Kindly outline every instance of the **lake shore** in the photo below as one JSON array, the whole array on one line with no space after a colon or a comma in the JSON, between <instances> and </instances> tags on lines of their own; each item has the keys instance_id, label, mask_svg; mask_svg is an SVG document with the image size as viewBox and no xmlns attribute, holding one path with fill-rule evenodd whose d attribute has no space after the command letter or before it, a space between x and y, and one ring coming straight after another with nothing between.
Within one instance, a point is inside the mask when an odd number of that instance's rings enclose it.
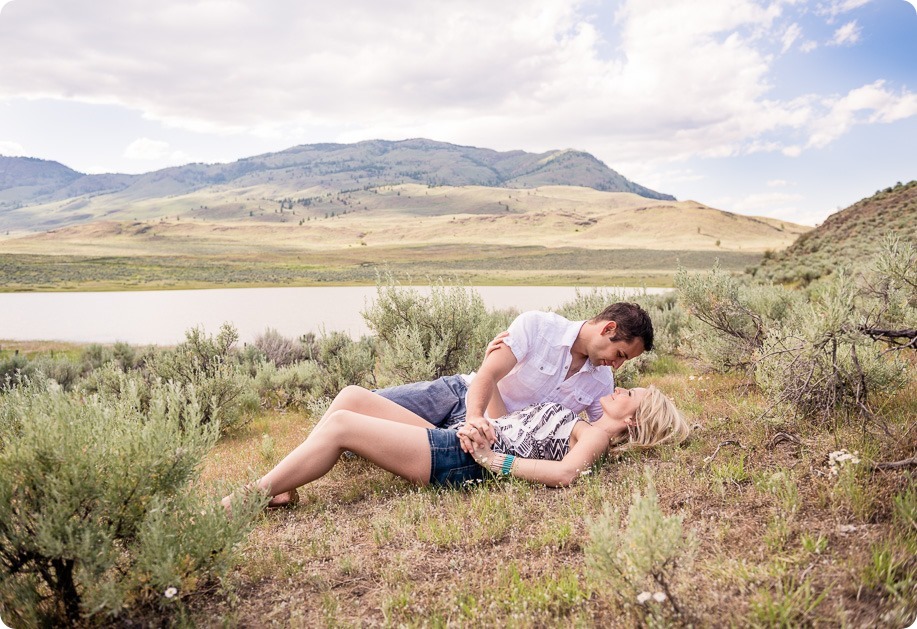
<instances>
[{"instance_id":1,"label":"lake shore","mask_svg":"<svg viewBox=\"0 0 917 629\"><path fill-rule=\"evenodd\" d=\"M0 292L59 292L177 290L229 288L337 286L372 286L388 275L404 285L428 285L436 278L448 284L492 286L640 286L671 288L675 272L680 265L688 269L707 269L716 263L726 270L741 271L760 262L760 254L723 251L669 251L642 249L622 250L550 249L539 247L408 247L381 250L370 248L280 256L225 255L213 256L116 255L64 255L0 253Z\"/></svg>"}]
</instances>

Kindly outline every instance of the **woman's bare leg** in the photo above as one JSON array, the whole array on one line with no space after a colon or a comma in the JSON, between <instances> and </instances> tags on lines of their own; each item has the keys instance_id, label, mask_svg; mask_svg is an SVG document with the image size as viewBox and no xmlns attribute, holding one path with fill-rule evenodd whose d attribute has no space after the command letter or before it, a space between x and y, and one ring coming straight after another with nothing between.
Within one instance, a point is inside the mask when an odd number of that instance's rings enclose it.
<instances>
[{"instance_id":1,"label":"woman's bare leg","mask_svg":"<svg viewBox=\"0 0 917 629\"><path fill-rule=\"evenodd\" d=\"M349 450L358 454L382 468L417 484L424 485L429 483L431 464L430 447L426 429L418 426L385 420L347 410L340 410L325 414L323 430L313 430L309 437L255 484L273 496L278 496L317 479L327 473L339 459L342 451ZM228 496L223 502L228 505Z\"/></svg>"}]
</instances>

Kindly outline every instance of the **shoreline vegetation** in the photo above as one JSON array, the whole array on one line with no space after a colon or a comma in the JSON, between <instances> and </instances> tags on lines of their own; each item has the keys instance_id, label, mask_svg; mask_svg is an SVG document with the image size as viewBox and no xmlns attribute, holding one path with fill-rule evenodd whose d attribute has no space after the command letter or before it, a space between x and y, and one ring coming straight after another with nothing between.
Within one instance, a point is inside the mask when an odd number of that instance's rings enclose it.
<instances>
[{"instance_id":1,"label":"shoreline vegetation","mask_svg":"<svg viewBox=\"0 0 917 629\"><path fill-rule=\"evenodd\" d=\"M671 288L678 265L693 270L707 269L717 263L724 269L738 272L761 261L761 254L729 251L590 250L571 248L549 249L541 247L490 248L475 246L432 247L413 246L380 250L313 252L286 258L247 255L235 257L127 256L12 254L0 253L0 292L118 291L295 286L338 286L375 285L381 275L389 275L405 285L428 285L431 277L441 277L447 282L486 286L638 286Z\"/></svg>"},{"instance_id":2,"label":"shoreline vegetation","mask_svg":"<svg viewBox=\"0 0 917 629\"><path fill-rule=\"evenodd\" d=\"M856 292L843 274L805 291L745 284L721 269L703 273L678 272L676 293L637 296L656 324L656 351L628 362L616 375L621 386L656 385L674 399L696 428L684 445L615 456L589 470L570 489L554 490L519 481L489 480L461 491L419 489L357 458L347 459L303 492L299 506L264 513L259 495L242 496L229 521L217 507L219 497L263 474L309 433L335 393L348 383L376 387L469 371L479 363L487 340L507 325L513 313L488 311L472 295L440 285L429 297L398 285L379 286L379 297L365 314L373 334L356 340L338 333L290 339L269 330L244 348L229 325L211 337L195 329L175 348L0 342L0 507L0 551L27 561L1 564L0 613L8 625L91 624L290 626L908 626L917 614L917 485L913 462L917 424L917 358L912 350L890 352L879 342L831 327L840 323L819 312L866 312L877 295ZM610 297L601 291L581 294L556 310L574 321L593 315ZM795 326L835 339L833 364L816 347L786 358L802 339ZM91 547L41 544L21 532L41 526L43 539L96 539ZM891 250L887 270L914 253ZM798 369L811 370L808 389L798 390ZM856 386L856 368L870 395Z\"/></svg>"}]
</instances>

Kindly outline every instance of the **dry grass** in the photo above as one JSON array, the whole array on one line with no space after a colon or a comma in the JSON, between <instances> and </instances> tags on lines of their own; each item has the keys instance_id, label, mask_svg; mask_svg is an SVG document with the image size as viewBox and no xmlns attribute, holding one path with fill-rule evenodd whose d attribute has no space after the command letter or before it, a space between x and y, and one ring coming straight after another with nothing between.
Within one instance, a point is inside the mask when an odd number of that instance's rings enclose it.
<instances>
[{"instance_id":1,"label":"dry grass","mask_svg":"<svg viewBox=\"0 0 917 629\"><path fill-rule=\"evenodd\" d=\"M896 512L895 497L910 495L911 507L917 510L914 471L870 472L866 462L914 454L917 391L905 391L888 404L897 440L868 433L855 424L832 430L789 419L760 419L764 402L755 389L737 377L702 373L689 363L666 361L663 370L644 378L670 393L700 427L683 447L613 459L568 490L553 490L518 482L489 482L467 491L420 490L358 459L344 460L328 475L303 491L303 503L293 510L266 513L253 531L233 580L237 598L210 598L192 609L193 622L203 625L280 626L480 626L637 626L647 621L631 593L611 590L585 568L588 520L598 516L606 503L626 510L633 490L642 486L644 465L652 469L664 512L683 514L685 527L696 531L700 546L690 574L683 574L674 589L687 615L673 622L701 626L906 626L917 612L917 535ZM314 420L295 413L262 415L242 433L223 441L206 461L205 483L241 483L264 471L305 436ZM859 452L863 463L831 476L827 454L841 448Z\"/></svg>"},{"instance_id":2,"label":"dry grass","mask_svg":"<svg viewBox=\"0 0 917 629\"><path fill-rule=\"evenodd\" d=\"M293 253L306 249L333 250L350 247L387 247L409 244L479 244L511 246L577 247L587 249L667 249L756 252L784 249L809 227L725 212L691 201L675 202L651 200L628 193L608 193L585 188L554 186L526 190L476 187L430 187L407 184L368 191L341 193L325 202L276 213L277 202L261 197L273 191L247 192L247 197L234 197L224 191L218 199L172 198L167 206L160 200L89 209L98 219L36 235L0 238L0 252L13 253L91 255L169 255L177 252L202 255L278 252ZM37 206L29 211L54 213L55 207Z\"/></svg>"}]
</instances>

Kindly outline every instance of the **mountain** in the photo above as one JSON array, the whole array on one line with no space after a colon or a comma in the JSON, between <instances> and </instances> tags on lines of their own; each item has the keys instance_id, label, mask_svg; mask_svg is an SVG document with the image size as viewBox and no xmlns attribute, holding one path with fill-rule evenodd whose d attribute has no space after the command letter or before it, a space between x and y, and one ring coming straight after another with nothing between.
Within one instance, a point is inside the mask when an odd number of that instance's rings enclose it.
<instances>
[{"instance_id":1,"label":"mountain","mask_svg":"<svg viewBox=\"0 0 917 629\"><path fill-rule=\"evenodd\" d=\"M608 192L631 192L650 199L675 200L671 195L660 193L630 181L588 153L572 150L557 150L539 154L517 151L501 152L422 139L395 141L374 140L350 144L312 144L247 158L226 164L190 164L139 175L112 174L84 175L53 161L13 157L0 157L0 229L36 230L84 222L116 210L126 210L138 202L201 193L270 188L277 197L311 197L319 193L364 190L392 184L420 184L430 186L479 186L509 188L531 188L544 185L580 186Z\"/></svg>"},{"instance_id":2,"label":"mountain","mask_svg":"<svg viewBox=\"0 0 917 629\"><path fill-rule=\"evenodd\" d=\"M906 184L898 183L831 215L817 228L801 235L790 247L777 254L768 253L756 272L758 277L784 283L805 283L829 274L838 266L857 267L866 262L877 252L887 234L917 241L917 179Z\"/></svg>"}]
</instances>

